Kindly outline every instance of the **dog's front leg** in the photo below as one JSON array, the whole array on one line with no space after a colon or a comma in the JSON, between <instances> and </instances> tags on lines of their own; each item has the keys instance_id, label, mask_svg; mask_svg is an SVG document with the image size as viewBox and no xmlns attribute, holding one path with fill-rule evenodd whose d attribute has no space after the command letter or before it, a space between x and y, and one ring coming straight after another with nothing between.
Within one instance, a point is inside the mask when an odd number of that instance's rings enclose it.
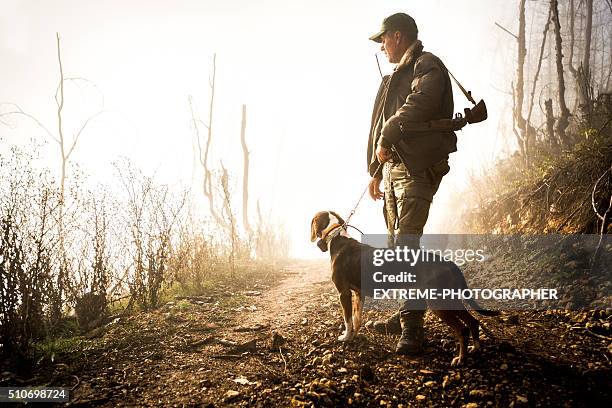
<instances>
[{"instance_id":1,"label":"dog's front leg","mask_svg":"<svg viewBox=\"0 0 612 408\"><path fill-rule=\"evenodd\" d=\"M360 292L354 291L352 298L352 306L353 312L352 310L353 331L355 336L357 335L361 327L362 319L363 298Z\"/></svg>"},{"instance_id":2,"label":"dog's front leg","mask_svg":"<svg viewBox=\"0 0 612 408\"><path fill-rule=\"evenodd\" d=\"M352 313L352 294L350 290L343 290L340 295L340 302L342 307L344 319L345 326L345 330L342 335L338 337L338 340L345 342L352 340L354 334L353 330Z\"/></svg>"}]
</instances>

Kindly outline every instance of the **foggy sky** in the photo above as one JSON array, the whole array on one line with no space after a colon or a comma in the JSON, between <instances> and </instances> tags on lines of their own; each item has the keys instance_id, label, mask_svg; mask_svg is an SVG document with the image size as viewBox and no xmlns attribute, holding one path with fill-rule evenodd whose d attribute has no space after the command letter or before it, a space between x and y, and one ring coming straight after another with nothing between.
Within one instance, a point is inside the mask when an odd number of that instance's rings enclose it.
<instances>
[{"instance_id":1,"label":"foggy sky","mask_svg":"<svg viewBox=\"0 0 612 408\"><path fill-rule=\"evenodd\" d=\"M513 150L512 136L500 133L511 119L501 120L501 113L511 105L510 89L515 42L494 25L494 21L516 30L516 2L502 0L372 1L116 1L3 1L0 17L0 102L16 103L56 131L56 108L53 96L59 79L55 33L60 32L65 77L84 77L93 83L68 84L66 91L66 134L72 134L84 118L102 108L109 111L90 124L73 156L93 181L114 183L111 161L125 155L148 174L155 173L162 182L187 185L201 177L194 163L188 97L192 94L201 120L207 120L210 64L213 53L217 53L217 83L211 165L216 168L221 160L237 177L241 173L242 155L239 145L241 104L248 105L247 142L251 151L251 208L259 198L264 208L291 230L295 256L321 256L317 248L308 241L310 219L317 210L332 209L346 215L352 207L369 179L365 169L365 153L371 109L380 78L374 57L379 45L367 40L380 26L383 17L398 11L410 13L416 20L425 49L437 55L477 98L485 98L489 107L490 120L459 133L459 151L451 156L451 169L435 199L428 228L429 232L446 232L436 219L455 204L449 201L450 191L462 188L468 174L491 163L496 156ZM30 137L44 142L45 134L25 120L18 120L15 127L0 126L1 153L13 144L27 144ZM365 198L352 223L371 233L385 232L380 204ZM57 146L49 142L40 160L57 170ZM469 105L463 96L455 89L456 112ZM382 69L388 73L392 67L383 63ZM236 192L241 184L235 179Z\"/></svg>"}]
</instances>

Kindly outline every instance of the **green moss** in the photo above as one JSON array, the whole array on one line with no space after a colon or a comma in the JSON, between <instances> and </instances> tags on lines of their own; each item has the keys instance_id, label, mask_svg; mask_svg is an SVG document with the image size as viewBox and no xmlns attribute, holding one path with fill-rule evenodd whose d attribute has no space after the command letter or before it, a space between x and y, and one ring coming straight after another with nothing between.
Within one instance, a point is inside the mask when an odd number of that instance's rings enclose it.
<instances>
[{"instance_id":1,"label":"green moss","mask_svg":"<svg viewBox=\"0 0 612 408\"><path fill-rule=\"evenodd\" d=\"M221 298L219 302L219 306L224 309L227 308L233 309L238 307L248 305L249 301L248 302L248 297L241 294L233 294L226 297Z\"/></svg>"},{"instance_id":2,"label":"green moss","mask_svg":"<svg viewBox=\"0 0 612 408\"><path fill-rule=\"evenodd\" d=\"M80 336L76 336L72 337L65 337L51 338L44 341L34 343L32 346L32 353L35 361L39 364L46 361L54 362L57 359L65 355L70 354L73 358L75 354L81 354L91 342L88 340Z\"/></svg>"}]
</instances>

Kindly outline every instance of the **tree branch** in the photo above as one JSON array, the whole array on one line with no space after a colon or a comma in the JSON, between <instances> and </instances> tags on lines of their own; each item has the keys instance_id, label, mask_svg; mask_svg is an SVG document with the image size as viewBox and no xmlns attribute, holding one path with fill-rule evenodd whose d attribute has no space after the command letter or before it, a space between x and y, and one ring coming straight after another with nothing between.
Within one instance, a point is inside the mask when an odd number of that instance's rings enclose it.
<instances>
[{"instance_id":1,"label":"tree branch","mask_svg":"<svg viewBox=\"0 0 612 408\"><path fill-rule=\"evenodd\" d=\"M30 119L36 123L41 129L43 129L52 140L58 143L60 143L59 139L52 134L37 118L30 114L23 111L23 109L16 104L12 103L1 103L0 105L8 105L13 106L15 110L6 112L0 114L0 118L0 122L6 126L10 125L6 122L1 120L3 116L17 115L21 115L26 117Z\"/></svg>"},{"instance_id":2,"label":"tree branch","mask_svg":"<svg viewBox=\"0 0 612 408\"><path fill-rule=\"evenodd\" d=\"M547 37L547 33L549 28L551 16L551 11L549 10L548 16L546 22L543 32L543 37L541 45L539 57L536 72L535 74L530 97L530 101L528 110L527 121L528 125L530 123L533 106L534 100L534 96L539 75L541 68L546 41Z\"/></svg>"},{"instance_id":3,"label":"tree branch","mask_svg":"<svg viewBox=\"0 0 612 408\"><path fill-rule=\"evenodd\" d=\"M495 25L507 33L512 36L516 39L518 40L518 36L511 32L507 29L500 25L499 23L495 22Z\"/></svg>"},{"instance_id":4,"label":"tree branch","mask_svg":"<svg viewBox=\"0 0 612 408\"><path fill-rule=\"evenodd\" d=\"M101 115L107 111L100 111L95 114L89 117L83 124L77 133L66 155L67 160L68 159L73 151L82 133L89 123L95 118Z\"/></svg>"}]
</instances>

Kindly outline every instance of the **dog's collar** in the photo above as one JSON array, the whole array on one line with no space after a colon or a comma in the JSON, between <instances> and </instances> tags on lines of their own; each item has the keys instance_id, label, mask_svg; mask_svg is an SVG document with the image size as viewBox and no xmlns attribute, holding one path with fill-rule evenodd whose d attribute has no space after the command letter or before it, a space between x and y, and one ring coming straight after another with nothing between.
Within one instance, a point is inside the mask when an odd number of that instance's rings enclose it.
<instances>
[{"instance_id":1,"label":"dog's collar","mask_svg":"<svg viewBox=\"0 0 612 408\"><path fill-rule=\"evenodd\" d=\"M326 241L329 242L339 234L342 230L342 225L338 223L334 223L327 227L322 233L321 239Z\"/></svg>"}]
</instances>

